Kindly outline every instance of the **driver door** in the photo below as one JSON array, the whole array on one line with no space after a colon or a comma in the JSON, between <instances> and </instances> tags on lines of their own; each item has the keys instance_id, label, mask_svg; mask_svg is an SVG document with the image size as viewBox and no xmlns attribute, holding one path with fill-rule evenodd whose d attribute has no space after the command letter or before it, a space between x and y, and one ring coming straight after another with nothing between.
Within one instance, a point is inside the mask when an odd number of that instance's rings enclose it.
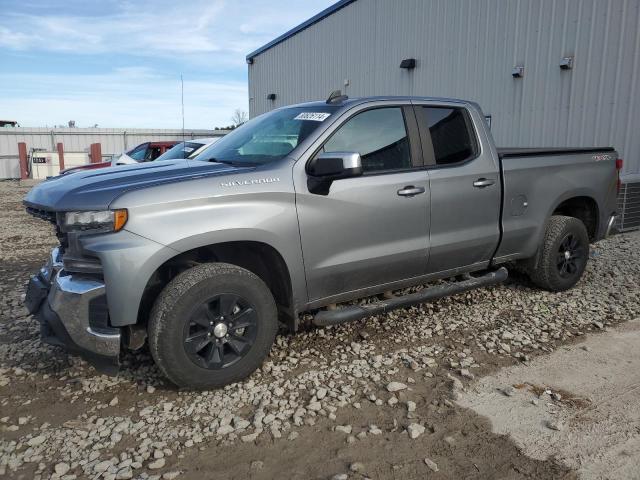
<instances>
[{"instance_id":1,"label":"driver door","mask_svg":"<svg viewBox=\"0 0 640 480\"><path fill-rule=\"evenodd\" d=\"M310 192L308 186L308 177L304 170L305 161L298 162L295 178L296 200L309 301L319 303L323 300L337 301L357 296L357 292L361 292L426 273L429 250L429 181L427 172L421 169L422 156L417 135L417 125L413 110L410 106L383 104L379 106L359 108L321 140L322 146L316 150L312 158L322 152L358 152L362 159L363 176L334 180L326 194Z\"/></svg>"}]
</instances>

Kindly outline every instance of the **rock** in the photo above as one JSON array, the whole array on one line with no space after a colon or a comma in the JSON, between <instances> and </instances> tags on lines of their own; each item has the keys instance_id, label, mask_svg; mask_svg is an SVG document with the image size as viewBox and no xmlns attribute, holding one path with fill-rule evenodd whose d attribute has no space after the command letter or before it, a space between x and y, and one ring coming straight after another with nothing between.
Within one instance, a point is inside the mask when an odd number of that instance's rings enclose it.
<instances>
[{"instance_id":1,"label":"rock","mask_svg":"<svg viewBox=\"0 0 640 480\"><path fill-rule=\"evenodd\" d=\"M423 425L416 423L411 423L407 428L407 432L408 432L411 439L415 439L417 438L425 432L425 428Z\"/></svg>"},{"instance_id":2,"label":"rock","mask_svg":"<svg viewBox=\"0 0 640 480\"><path fill-rule=\"evenodd\" d=\"M348 480L348 474L342 473L340 474L336 474L331 477L331 480Z\"/></svg>"},{"instance_id":3,"label":"rock","mask_svg":"<svg viewBox=\"0 0 640 480\"><path fill-rule=\"evenodd\" d=\"M117 396L116 396L109 402L109 406L113 406L112 407L117 405L119 401Z\"/></svg>"},{"instance_id":4,"label":"rock","mask_svg":"<svg viewBox=\"0 0 640 480\"><path fill-rule=\"evenodd\" d=\"M153 454L153 458L155 459L164 458L165 455L163 451L159 449L156 449Z\"/></svg>"},{"instance_id":5,"label":"rock","mask_svg":"<svg viewBox=\"0 0 640 480\"><path fill-rule=\"evenodd\" d=\"M133 471L131 467L127 466L116 473L115 479L118 480L128 480L133 478Z\"/></svg>"},{"instance_id":6,"label":"rock","mask_svg":"<svg viewBox=\"0 0 640 480\"><path fill-rule=\"evenodd\" d=\"M426 458L425 457L424 462L427 466L430 469L434 472L438 472L439 470L438 466L435 462L428 458Z\"/></svg>"},{"instance_id":7,"label":"rock","mask_svg":"<svg viewBox=\"0 0 640 480\"><path fill-rule=\"evenodd\" d=\"M299 436L299 433L295 431L293 431L288 435L287 439L290 441L296 440Z\"/></svg>"},{"instance_id":8,"label":"rock","mask_svg":"<svg viewBox=\"0 0 640 480\"><path fill-rule=\"evenodd\" d=\"M396 381L388 383L387 386L387 391L391 392L395 392L407 389L408 388L406 384L399 382L394 382Z\"/></svg>"},{"instance_id":9,"label":"rock","mask_svg":"<svg viewBox=\"0 0 640 480\"><path fill-rule=\"evenodd\" d=\"M97 473L106 472L109 468L113 466L112 462L110 461L101 461L94 466L94 471Z\"/></svg>"},{"instance_id":10,"label":"rock","mask_svg":"<svg viewBox=\"0 0 640 480\"><path fill-rule=\"evenodd\" d=\"M475 375L471 373L468 369L461 369L460 371L460 375L465 378L472 380L475 379Z\"/></svg>"},{"instance_id":11,"label":"rock","mask_svg":"<svg viewBox=\"0 0 640 480\"><path fill-rule=\"evenodd\" d=\"M33 447L38 446L42 444L46 441L46 436L42 435L40 435L30 439L27 443L29 447L30 446Z\"/></svg>"},{"instance_id":12,"label":"rock","mask_svg":"<svg viewBox=\"0 0 640 480\"><path fill-rule=\"evenodd\" d=\"M350 425L339 425L335 427L335 431L341 432L346 434L350 434L352 431L352 426Z\"/></svg>"},{"instance_id":13,"label":"rock","mask_svg":"<svg viewBox=\"0 0 640 480\"><path fill-rule=\"evenodd\" d=\"M217 430L217 434L220 435L227 435L235 431L234 427L233 426L229 424L230 425L224 425L218 428Z\"/></svg>"},{"instance_id":14,"label":"rock","mask_svg":"<svg viewBox=\"0 0 640 480\"><path fill-rule=\"evenodd\" d=\"M509 397L513 396L516 392L516 390L513 386L509 385L509 386L504 387L501 391L504 395Z\"/></svg>"},{"instance_id":15,"label":"rock","mask_svg":"<svg viewBox=\"0 0 640 480\"><path fill-rule=\"evenodd\" d=\"M417 407L415 402L411 401L407 401L406 403L408 412L415 412Z\"/></svg>"},{"instance_id":16,"label":"rock","mask_svg":"<svg viewBox=\"0 0 640 480\"><path fill-rule=\"evenodd\" d=\"M180 471L173 471L171 472L167 472L162 475L162 479L165 480L173 480L180 476L182 472Z\"/></svg>"},{"instance_id":17,"label":"rock","mask_svg":"<svg viewBox=\"0 0 640 480\"><path fill-rule=\"evenodd\" d=\"M60 462L55 465L54 470L57 475L60 476L66 475L70 470L70 466L69 464L64 462Z\"/></svg>"},{"instance_id":18,"label":"rock","mask_svg":"<svg viewBox=\"0 0 640 480\"><path fill-rule=\"evenodd\" d=\"M319 400L321 400L326 397L327 393L327 389L323 388L318 388L316 391L316 398Z\"/></svg>"},{"instance_id":19,"label":"rock","mask_svg":"<svg viewBox=\"0 0 640 480\"><path fill-rule=\"evenodd\" d=\"M260 470L264 468L264 462L256 460L251 462L251 469L254 470Z\"/></svg>"},{"instance_id":20,"label":"rock","mask_svg":"<svg viewBox=\"0 0 640 480\"><path fill-rule=\"evenodd\" d=\"M598 321L593 321L595 322L592 322L594 326L598 328L599 329L604 329L604 325L603 323Z\"/></svg>"},{"instance_id":21,"label":"rock","mask_svg":"<svg viewBox=\"0 0 640 480\"><path fill-rule=\"evenodd\" d=\"M369 433L370 433L373 435L379 435L383 433L381 429L375 425L370 425L369 429ZM361 433L363 433L362 431Z\"/></svg>"},{"instance_id":22,"label":"rock","mask_svg":"<svg viewBox=\"0 0 640 480\"><path fill-rule=\"evenodd\" d=\"M152 394L156 391L155 387L151 386L153 385L148 385L146 388L147 393Z\"/></svg>"},{"instance_id":23,"label":"rock","mask_svg":"<svg viewBox=\"0 0 640 480\"><path fill-rule=\"evenodd\" d=\"M259 435L260 432L254 432L254 433L242 436L241 439L242 441L246 443L255 441Z\"/></svg>"},{"instance_id":24,"label":"rock","mask_svg":"<svg viewBox=\"0 0 640 480\"><path fill-rule=\"evenodd\" d=\"M355 462L350 465L350 470L355 473L364 473L365 471L365 466L363 463L359 462Z\"/></svg>"},{"instance_id":25,"label":"rock","mask_svg":"<svg viewBox=\"0 0 640 480\"><path fill-rule=\"evenodd\" d=\"M160 469L164 467L166 463L166 462L165 458L160 458L148 464L148 468L154 470Z\"/></svg>"},{"instance_id":26,"label":"rock","mask_svg":"<svg viewBox=\"0 0 640 480\"><path fill-rule=\"evenodd\" d=\"M561 431L565 428L562 422L558 420L551 420L546 422L546 425L549 429L557 431Z\"/></svg>"},{"instance_id":27,"label":"rock","mask_svg":"<svg viewBox=\"0 0 640 480\"><path fill-rule=\"evenodd\" d=\"M560 401L562 398L561 394L554 392L551 395L552 399L556 401Z\"/></svg>"}]
</instances>

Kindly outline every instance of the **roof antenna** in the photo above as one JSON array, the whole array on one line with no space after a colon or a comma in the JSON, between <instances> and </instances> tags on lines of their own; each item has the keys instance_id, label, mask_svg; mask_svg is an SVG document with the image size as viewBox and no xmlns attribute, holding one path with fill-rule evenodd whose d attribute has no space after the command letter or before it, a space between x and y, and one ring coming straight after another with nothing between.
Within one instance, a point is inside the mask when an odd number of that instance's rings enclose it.
<instances>
[{"instance_id":1,"label":"roof antenna","mask_svg":"<svg viewBox=\"0 0 640 480\"><path fill-rule=\"evenodd\" d=\"M182 121L182 125L183 149L183 158L186 158L186 149L184 149L184 145L186 145L185 130L185 126L184 105L184 85L182 72L180 77L181 81L181 101Z\"/></svg>"},{"instance_id":2,"label":"roof antenna","mask_svg":"<svg viewBox=\"0 0 640 480\"><path fill-rule=\"evenodd\" d=\"M330 94L327 100L326 101L327 104L339 103L343 101L348 99L348 95L343 95L341 94L341 90L335 90L330 93Z\"/></svg>"}]
</instances>

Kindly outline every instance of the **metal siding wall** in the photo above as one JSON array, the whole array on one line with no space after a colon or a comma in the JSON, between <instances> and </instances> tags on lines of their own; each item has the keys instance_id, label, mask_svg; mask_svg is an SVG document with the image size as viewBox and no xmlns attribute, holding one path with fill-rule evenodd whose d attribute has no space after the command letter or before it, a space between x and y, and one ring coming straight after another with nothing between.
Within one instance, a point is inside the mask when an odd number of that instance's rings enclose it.
<instances>
[{"instance_id":1,"label":"metal siding wall","mask_svg":"<svg viewBox=\"0 0 640 480\"><path fill-rule=\"evenodd\" d=\"M0 179L15 178L20 178L18 162L18 142L25 142L28 149L35 148L41 148L50 151L55 151L57 142L63 143L66 152L87 152L91 143L101 143L103 155L117 155L142 143L152 141L182 141L183 135L181 130L147 129L118 129L46 128L0 128ZM201 130L186 130L185 135L186 139L219 136L224 135L227 131Z\"/></svg>"},{"instance_id":2,"label":"metal siding wall","mask_svg":"<svg viewBox=\"0 0 640 480\"><path fill-rule=\"evenodd\" d=\"M351 96L380 95L417 95L455 97L477 101L492 118L492 128L497 144L507 146L591 146L614 145L625 159L625 173L640 173L640 0L359 0L255 57L249 68L250 113L252 117L278 106L326 98L331 89L339 89ZM410 57L417 58L417 68L410 73L399 68L400 60ZM574 56L574 70L561 71L558 64L563 56ZM510 75L512 66L525 65L524 78L515 80ZM268 93L277 93L274 103L265 98ZM351 80L347 88L342 84L345 79Z\"/></svg>"}]
</instances>

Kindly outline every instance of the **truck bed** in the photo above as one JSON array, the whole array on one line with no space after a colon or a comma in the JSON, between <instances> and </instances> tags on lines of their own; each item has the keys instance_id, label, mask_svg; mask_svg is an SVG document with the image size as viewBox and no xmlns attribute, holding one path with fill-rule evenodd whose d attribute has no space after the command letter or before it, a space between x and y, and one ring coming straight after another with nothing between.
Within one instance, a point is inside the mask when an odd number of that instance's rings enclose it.
<instances>
[{"instance_id":1,"label":"truck bed","mask_svg":"<svg viewBox=\"0 0 640 480\"><path fill-rule=\"evenodd\" d=\"M532 258L541 242L547 220L564 201L573 198L585 202L594 213L595 217L587 226L592 242L600 239L605 232L608 219L615 211L617 177L616 168L617 153L612 147L588 148L497 148L500 159L503 188L502 219L502 240L494 259L499 263L511 259Z\"/></svg>"}]
</instances>

